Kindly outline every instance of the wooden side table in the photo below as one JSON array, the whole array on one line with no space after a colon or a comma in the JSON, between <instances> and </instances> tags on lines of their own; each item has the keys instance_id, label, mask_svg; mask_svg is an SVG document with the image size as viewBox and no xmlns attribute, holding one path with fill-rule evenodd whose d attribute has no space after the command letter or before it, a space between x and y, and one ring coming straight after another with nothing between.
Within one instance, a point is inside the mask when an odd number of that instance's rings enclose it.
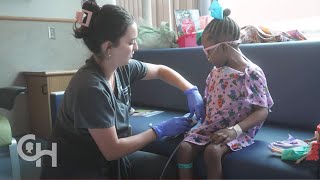
<instances>
[{"instance_id":1,"label":"wooden side table","mask_svg":"<svg viewBox=\"0 0 320 180\"><path fill-rule=\"evenodd\" d=\"M76 70L69 71L57 71L51 72L47 71L39 72L25 72L23 73L26 78L27 84L28 106L29 111L30 115L31 129L34 134L38 136L46 139L50 136L52 127L51 113L50 108L50 93L57 91L65 91L71 79L76 72Z\"/></svg>"}]
</instances>

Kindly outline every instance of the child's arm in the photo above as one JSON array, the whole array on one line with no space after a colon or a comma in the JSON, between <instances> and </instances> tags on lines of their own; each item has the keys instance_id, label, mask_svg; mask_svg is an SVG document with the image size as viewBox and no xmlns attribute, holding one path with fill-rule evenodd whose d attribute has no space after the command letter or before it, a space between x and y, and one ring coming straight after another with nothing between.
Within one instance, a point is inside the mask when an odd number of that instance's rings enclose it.
<instances>
[{"instance_id":1,"label":"child's arm","mask_svg":"<svg viewBox=\"0 0 320 180\"><path fill-rule=\"evenodd\" d=\"M266 107L262 107L260 106L254 105L252 112L249 116L239 123L238 124L241 128L243 132L245 132L254 127L264 122L266 119L269 111L268 110Z\"/></svg>"}]
</instances>

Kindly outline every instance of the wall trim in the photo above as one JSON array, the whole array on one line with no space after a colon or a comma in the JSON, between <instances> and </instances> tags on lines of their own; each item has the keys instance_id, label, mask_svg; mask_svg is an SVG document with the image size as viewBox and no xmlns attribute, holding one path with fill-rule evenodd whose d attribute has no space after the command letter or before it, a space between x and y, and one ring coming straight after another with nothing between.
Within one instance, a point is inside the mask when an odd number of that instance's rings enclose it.
<instances>
[{"instance_id":1,"label":"wall trim","mask_svg":"<svg viewBox=\"0 0 320 180\"><path fill-rule=\"evenodd\" d=\"M32 21L49 22L58 22L69 23L73 23L77 20L75 19L59 18L49 18L33 17L27 17L11 16L0 16L0 20L4 20L17 21Z\"/></svg>"}]
</instances>

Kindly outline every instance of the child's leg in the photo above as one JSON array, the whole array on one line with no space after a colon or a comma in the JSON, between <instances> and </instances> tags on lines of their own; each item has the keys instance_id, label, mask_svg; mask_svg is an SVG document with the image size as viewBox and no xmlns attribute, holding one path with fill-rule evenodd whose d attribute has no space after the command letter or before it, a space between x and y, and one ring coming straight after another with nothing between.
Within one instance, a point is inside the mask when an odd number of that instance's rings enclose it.
<instances>
[{"instance_id":1,"label":"child's leg","mask_svg":"<svg viewBox=\"0 0 320 180\"><path fill-rule=\"evenodd\" d=\"M210 143L205 149L204 152L204 159L207 169L207 179L221 179L223 178L222 171L222 159L223 155L230 151L229 147L227 145L217 144Z\"/></svg>"},{"instance_id":2,"label":"child's leg","mask_svg":"<svg viewBox=\"0 0 320 180\"><path fill-rule=\"evenodd\" d=\"M179 147L177 151L177 161L178 165L179 177L181 179L192 179L193 177L193 160L197 153L198 152L200 151L201 147L190 143L188 142L182 142Z\"/></svg>"}]
</instances>

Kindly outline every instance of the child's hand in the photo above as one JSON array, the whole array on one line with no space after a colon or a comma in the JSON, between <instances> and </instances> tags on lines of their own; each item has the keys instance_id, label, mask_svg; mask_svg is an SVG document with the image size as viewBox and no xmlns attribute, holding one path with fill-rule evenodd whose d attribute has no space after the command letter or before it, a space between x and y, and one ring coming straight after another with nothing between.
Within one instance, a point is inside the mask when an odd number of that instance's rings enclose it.
<instances>
[{"instance_id":1,"label":"child's hand","mask_svg":"<svg viewBox=\"0 0 320 180\"><path fill-rule=\"evenodd\" d=\"M226 129L222 129L216 132L210 136L211 142L215 144L225 144L231 141L236 138L237 134L235 130L234 129L230 129L224 128Z\"/></svg>"}]
</instances>

